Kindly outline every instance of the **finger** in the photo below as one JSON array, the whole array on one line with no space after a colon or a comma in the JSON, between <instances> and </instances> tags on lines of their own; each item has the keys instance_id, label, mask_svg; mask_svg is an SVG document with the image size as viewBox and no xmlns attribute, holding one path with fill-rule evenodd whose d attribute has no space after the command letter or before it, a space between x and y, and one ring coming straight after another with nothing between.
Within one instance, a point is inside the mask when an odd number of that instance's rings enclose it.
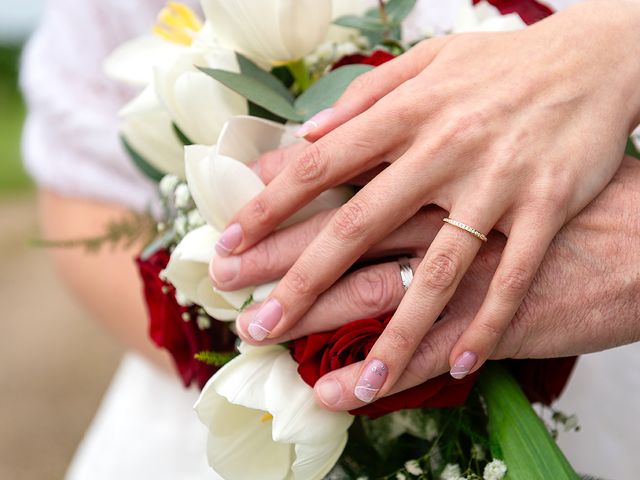
<instances>
[{"instance_id":1,"label":"finger","mask_svg":"<svg viewBox=\"0 0 640 480\"><path fill-rule=\"evenodd\" d=\"M409 165L393 164L360 191L337 212L282 279L270 297L255 315L249 330L256 340L264 340L267 336L278 338L298 321L312 305L320 294L326 290L350 268L373 244L398 227L417 212L425 199L424 189L427 184L426 178L433 174L415 166L418 155L407 154ZM429 180L437 181L435 175Z\"/></svg>"},{"instance_id":2,"label":"finger","mask_svg":"<svg viewBox=\"0 0 640 480\"><path fill-rule=\"evenodd\" d=\"M303 124L296 134L314 141L370 108L383 97L403 83L417 75L432 62L444 45L451 40L450 36L444 36L425 41L415 46L402 55L356 78L350 85L332 108L320 112Z\"/></svg>"},{"instance_id":3,"label":"finger","mask_svg":"<svg viewBox=\"0 0 640 480\"><path fill-rule=\"evenodd\" d=\"M327 189L346 182L351 178L372 169L389 152L403 147L404 141L409 134L400 122L389 122L389 117L394 118L401 114L397 106L391 105L387 108L375 108L349 122L313 144L308 145L293 161L288 162L283 171L272 180L267 187L239 211L220 238L217 249L220 254L241 253L265 237L297 211Z\"/></svg>"},{"instance_id":4,"label":"finger","mask_svg":"<svg viewBox=\"0 0 640 480\"><path fill-rule=\"evenodd\" d=\"M215 287L223 291L232 291L254 285L263 284L283 277L306 248L310 244L329 221L336 210L322 212L305 221L275 232L264 240L240 255L228 257L214 256L210 264L210 275ZM363 260L397 256L424 256L427 247L435 237L442 222L444 210L432 207L423 209L364 254Z\"/></svg>"},{"instance_id":5,"label":"finger","mask_svg":"<svg viewBox=\"0 0 640 480\"><path fill-rule=\"evenodd\" d=\"M353 388L355 396L365 403L373 401L379 396L389 392L401 376L419 344L451 298L464 274L470 266L482 243L479 238L454 226L445 224L430 247L426 256L417 271L413 282L401 304L367 357L359 378ZM472 209L452 208L452 217L487 233L503 214L502 207L497 204L476 204ZM472 205L472 202L464 202L460 205Z\"/></svg>"},{"instance_id":6,"label":"finger","mask_svg":"<svg viewBox=\"0 0 640 480\"><path fill-rule=\"evenodd\" d=\"M444 319L435 324L420 342L407 365L407 367L393 387L381 396L388 396L421 384L448 371L448 353L463 330L470 322L472 318L449 318L445 315ZM318 380L314 387L314 392L318 403L331 410L338 411L352 410L363 406L363 402L355 395L352 387L358 380L360 374L366 362L362 361L334 371L327 374Z\"/></svg>"},{"instance_id":7,"label":"finger","mask_svg":"<svg viewBox=\"0 0 640 480\"><path fill-rule=\"evenodd\" d=\"M378 318L396 309L402 299L405 292L400 273L400 266L398 261L394 261L362 268L346 276L321 295L304 317L291 329L278 339L267 339L261 344L268 344L285 342L317 332L334 330L352 321L367 318ZM248 333L249 322L244 318L240 317L237 323L237 329L242 338L249 343L256 343ZM410 266L414 271L418 266L421 260L416 258L409 261Z\"/></svg>"},{"instance_id":8,"label":"finger","mask_svg":"<svg viewBox=\"0 0 640 480\"><path fill-rule=\"evenodd\" d=\"M285 275L304 250L314 239L334 214L336 210L326 210L320 212L309 219L275 232L242 254L234 256L224 257L215 254L209 265L209 273L215 287L223 291L232 291L253 285L260 285L280 278Z\"/></svg>"},{"instance_id":9,"label":"finger","mask_svg":"<svg viewBox=\"0 0 640 480\"><path fill-rule=\"evenodd\" d=\"M301 142L289 146L266 152L258 157L255 162L250 165L256 174L257 173L265 184L269 184L280 172L309 145L305 142Z\"/></svg>"},{"instance_id":10,"label":"finger","mask_svg":"<svg viewBox=\"0 0 640 480\"><path fill-rule=\"evenodd\" d=\"M561 226L561 221L551 221L546 214L533 220L530 216L521 218L513 225L499 265L491 281L487 295L472 323L464 332L450 353L451 376L460 380L470 373L477 370L491 355L503 336L530 287L537 271L551 242Z\"/></svg>"}]
</instances>

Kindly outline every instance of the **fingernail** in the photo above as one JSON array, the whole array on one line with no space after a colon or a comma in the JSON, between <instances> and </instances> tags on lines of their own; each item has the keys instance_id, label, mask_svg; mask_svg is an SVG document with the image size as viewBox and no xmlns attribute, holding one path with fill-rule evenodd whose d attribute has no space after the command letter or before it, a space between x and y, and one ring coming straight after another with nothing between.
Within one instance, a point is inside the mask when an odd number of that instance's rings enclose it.
<instances>
[{"instance_id":1,"label":"fingernail","mask_svg":"<svg viewBox=\"0 0 640 480\"><path fill-rule=\"evenodd\" d=\"M381 361L376 359L371 361L365 368L354 390L354 395L360 400L367 403L371 402L379 391L387 378L388 370L385 364Z\"/></svg>"},{"instance_id":2,"label":"fingernail","mask_svg":"<svg viewBox=\"0 0 640 480\"><path fill-rule=\"evenodd\" d=\"M320 399L324 404L328 406L332 406L336 405L342 396L342 387L340 383L335 380L330 379L328 380L320 381L315 385L315 389Z\"/></svg>"},{"instance_id":3,"label":"fingernail","mask_svg":"<svg viewBox=\"0 0 640 480\"><path fill-rule=\"evenodd\" d=\"M239 246L242 241L243 235L241 224L236 223L231 225L223 232L216 245L216 252L221 256L226 257L230 255L233 250Z\"/></svg>"},{"instance_id":4,"label":"fingernail","mask_svg":"<svg viewBox=\"0 0 640 480\"><path fill-rule=\"evenodd\" d=\"M281 304L276 299L270 299L262 305L257 312L254 319L248 327L248 332L251 337L257 341L262 341L269 335L281 319L283 311Z\"/></svg>"},{"instance_id":5,"label":"fingernail","mask_svg":"<svg viewBox=\"0 0 640 480\"><path fill-rule=\"evenodd\" d=\"M217 286L230 282L238 276L241 266L241 257L237 256L224 257L214 256L215 257L211 260L209 272L212 279Z\"/></svg>"},{"instance_id":6,"label":"fingernail","mask_svg":"<svg viewBox=\"0 0 640 480\"><path fill-rule=\"evenodd\" d=\"M329 119L333 112L333 108L329 108L319 112L303 124L294 134L296 137L301 138L306 136L318 128L328 119Z\"/></svg>"},{"instance_id":7,"label":"fingernail","mask_svg":"<svg viewBox=\"0 0 640 480\"><path fill-rule=\"evenodd\" d=\"M452 367L450 371L450 375L455 379L462 379L467 376L477 362L477 355L471 352L464 352L457 358Z\"/></svg>"}]
</instances>

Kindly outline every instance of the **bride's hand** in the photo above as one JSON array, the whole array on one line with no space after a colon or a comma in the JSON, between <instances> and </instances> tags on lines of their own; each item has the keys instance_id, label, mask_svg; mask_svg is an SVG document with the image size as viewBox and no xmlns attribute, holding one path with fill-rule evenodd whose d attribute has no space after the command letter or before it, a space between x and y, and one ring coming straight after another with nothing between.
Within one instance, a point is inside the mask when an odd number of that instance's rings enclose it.
<instances>
[{"instance_id":1,"label":"bride's hand","mask_svg":"<svg viewBox=\"0 0 640 480\"><path fill-rule=\"evenodd\" d=\"M619 167L627 134L638 122L640 65L629 52L627 46L640 43L636 20L640 18L640 4L635 1L601 1L586 2L520 32L468 34L423 42L404 55L360 77L331 111L321 113L304 130L315 141L238 214L218 243L219 254L242 253L272 232L284 219L326 189L387 162L388 166L329 220L250 321L249 332L257 340L282 338L363 253L408 220L425 204L436 204L448 212L448 216L485 233L495 228L509 238L479 311L451 350L448 362L457 378L477 369L494 351L524 297L548 247L558 230L604 188ZM377 376L365 367L360 383L361 400L369 401L392 390L483 244L477 237L448 224L440 229L416 271L413 283L386 329L370 353L366 366L375 360Z\"/></svg>"},{"instance_id":2,"label":"bride's hand","mask_svg":"<svg viewBox=\"0 0 640 480\"><path fill-rule=\"evenodd\" d=\"M627 158L613 181L594 202L564 228L554 240L523 303L490 358L541 358L573 355L606 349L640 339L640 328L637 321L640 311L636 300L640 292L640 251L634 247L640 232L640 162ZM473 319L482 302L505 245L505 236L492 233L491 241L483 246L442 315L441 321L437 322L419 344L400 379L386 395L409 388L447 371L450 350ZM366 266L349 273L324 293L295 326L279 339L267 339L263 343L286 341L313 333L335 329L351 321L367 317L379 317L397 307L404 294L397 261L387 262ZM308 221L279 231L238 257L221 258L214 264L213 273L231 280L216 283L226 291L275 279L288 270L309 240L313 239L334 213L325 212ZM366 254L371 260L399 253L422 255L426 245L435 238L442 218L442 210L430 207L424 209ZM362 365L356 364L330 373L318 382L316 389L322 401L332 409L352 409L363 405L348 387L354 383ZM248 321L242 316L237 324L238 331L245 341L256 343L247 333ZM328 390L341 392L340 398L334 401L321 395ZM420 260L414 259L411 265L416 268Z\"/></svg>"}]
</instances>

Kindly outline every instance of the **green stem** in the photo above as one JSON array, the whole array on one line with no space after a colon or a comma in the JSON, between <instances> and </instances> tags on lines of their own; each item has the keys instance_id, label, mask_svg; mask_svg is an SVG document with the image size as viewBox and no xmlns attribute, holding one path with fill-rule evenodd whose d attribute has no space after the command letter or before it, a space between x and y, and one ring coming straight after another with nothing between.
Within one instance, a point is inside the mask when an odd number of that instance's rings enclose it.
<instances>
[{"instance_id":1,"label":"green stem","mask_svg":"<svg viewBox=\"0 0 640 480\"><path fill-rule=\"evenodd\" d=\"M499 457L507 464L508 470L506 479L519 480L579 480L578 476L547 430L544 424L535 412L518 384L502 365L491 361L483 370L478 382L479 389L486 403L489 422L489 432L491 443L499 446Z\"/></svg>"},{"instance_id":2,"label":"green stem","mask_svg":"<svg viewBox=\"0 0 640 480\"><path fill-rule=\"evenodd\" d=\"M304 59L300 59L300 60L287 64L287 66L294 78L297 87L300 94L305 91L310 87L312 82L309 70L305 64Z\"/></svg>"}]
</instances>

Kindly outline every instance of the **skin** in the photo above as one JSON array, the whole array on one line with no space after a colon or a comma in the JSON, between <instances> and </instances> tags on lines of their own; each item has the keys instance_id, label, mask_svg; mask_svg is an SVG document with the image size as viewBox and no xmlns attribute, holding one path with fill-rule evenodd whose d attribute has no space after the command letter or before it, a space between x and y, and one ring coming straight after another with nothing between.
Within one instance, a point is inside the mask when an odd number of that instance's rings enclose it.
<instances>
[{"instance_id":1,"label":"skin","mask_svg":"<svg viewBox=\"0 0 640 480\"><path fill-rule=\"evenodd\" d=\"M595 352L640 340L640 303L640 251L637 247L640 236L640 162L627 157L610 184L592 203L562 229L552 242L527 294L490 358L551 358ZM360 268L346 275L320 296L313 306L294 327L279 339L266 339L263 344L277 343L321 331L331 330L356 319L379 316L397 308L404 295L397 262L391 261L368 265L371 261L399 254L416 255L411 267L417 267L428 246L437 236L443 212L436 206L423 209L398 229L366 253ZM443 313L442 319L422 339L397 383L384 396L412 387L447 371L449 352L473 320L484 299L506 244L506 236L494 231L488 243L483 245ZM309 242L313 240L337 212L323 212L307 221L277 232L241 255L237 275L228 282L217 281L219 288L230 290L278 278L288 270ZM364 405L354 396L352 386L357 379L363 362L329 373L315 385L319 400L329 409L348 410ZM341 394L338 400L329 402L321 396L326 383L334 382ZM259 344L246 333L250 316L241 316L237 323L239 333L248 343ZM225 276L226 259L215 264L213 271L216 277ZM265 167L264 163L278 160L273 157L262 160L265 181L274 174L273 167Z\"/></svg>"},{"instance_id":2,"label":"skin","mask_svg":"<svg viewBox=\"0 0 640 480\"><path fill-rule=\"evenodd\" d=\"M141 284L134 260L143 245L133 245L128 248L120 247L113 249L106 247L97 252L87 252L80 248L49 249L49 253L61 277L89 312L105 326L107 330L125 345L138 351L167 371L173 371L168 354L154 347L149 340L147 331L148 325ZM42 238L51 239L72 239L85 238L103 234L108 223L128 215L128 210L117 205L80 198L63 196L48 190L40 190L39 195L39 207Z\"/></svg>"},{"instance_id":3,"label":"skin","mask_svg":"<svg viewBox=\"0 0 640 480\"><path fill-rule=\"evenodd\" d=\"M240 255L270 235L282 221L322 191L373 169L378 174L328 221L293 264L262 309L242 315L255 339L282 340L362 255L410 219L426 205L438 205L451 217L484 232L497 230L508 239L478 310L450 350L447 363L455 369L467 358L464 374L475 370L494 354L517 312L556 233L603 190L620 166L626 137L640 121L640 64L629 60L628 45L640 43L640 3L636 1L599 1L582 3L522 31L503 33L474 33L425 41L404 55L358 78L331 111L321 113L303 132L313 143L297 154L263 192L238 213L217 245L219 256ZM381 361L389 374L378 395L385 395L399 387L413 357L445 306L449 303L483 244L475 237L450 225L441 226L415 271L414 281L366 361Z\"/></svg>"}]
</instances>

